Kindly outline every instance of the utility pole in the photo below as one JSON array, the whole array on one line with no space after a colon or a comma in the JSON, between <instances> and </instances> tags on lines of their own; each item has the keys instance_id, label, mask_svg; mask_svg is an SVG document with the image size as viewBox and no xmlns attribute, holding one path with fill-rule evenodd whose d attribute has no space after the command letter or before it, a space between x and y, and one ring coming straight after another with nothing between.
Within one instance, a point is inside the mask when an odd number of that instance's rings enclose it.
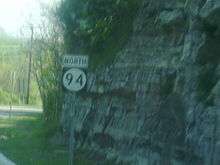
<instances>
[{"instance_id":1,"label":"utility pole","mask_svg":"<svg viewBox=\"0 0 220 165\"><path fill-rule=\"evenodd\" d=\"M14 89L15 76L15 72L11 72L10 75L10 80L11 92L10 97L9 108L10 106L9 113L9 117L11 120L12 110L13 99Z\"/></svg>"},{"instance_id":2,"label":"utility pole","mask_svg":"<svg viewBox=\"0 0 220 165\"><path fill-rule=\"evenodd\" d=\"M29 57L28 72L28 76L27 91L26 104L29 104L30 90L31 77L32 63L32 55L33 41L34 30L33 25L30 25L31 35L30 48L29 53Z\"/></svg>"}]
</instances>

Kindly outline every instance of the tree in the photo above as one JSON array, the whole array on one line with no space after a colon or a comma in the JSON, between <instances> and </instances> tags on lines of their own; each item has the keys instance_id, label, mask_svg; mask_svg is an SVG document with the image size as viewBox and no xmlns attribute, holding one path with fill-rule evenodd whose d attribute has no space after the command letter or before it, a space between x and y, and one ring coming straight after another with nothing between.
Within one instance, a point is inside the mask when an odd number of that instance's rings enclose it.
<instances>
[{"instance_id":1,"label":"tree","mask_svg":"<svg viewBox=\"0 0 220 165\"><path fill-rule=\"evenodd\" d=\"M62 103L62 88L61 84L62 68L60 62L62 51L62 37L61 32L57 24L56 17L54 17L54 13L50 10L45 14L46 19L41 25L37 27L36 31L38 31L35 37L34 42L34 66L35 74L38 84L42 100L44 112L43 113L44 119L47 121L52 121L52 120L56 121L59 119Z\"/></svg>"}]
</instances>

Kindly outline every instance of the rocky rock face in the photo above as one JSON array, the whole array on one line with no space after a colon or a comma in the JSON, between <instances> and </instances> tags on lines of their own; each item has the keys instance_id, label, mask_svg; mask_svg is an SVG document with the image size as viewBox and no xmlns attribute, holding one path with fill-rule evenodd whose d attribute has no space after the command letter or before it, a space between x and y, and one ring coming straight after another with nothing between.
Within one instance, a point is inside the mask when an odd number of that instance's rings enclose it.
<instances>
[{"instance_id":1,"label":"rocky rock face","mask_svg":"<svg viewBox=\"0 0 220 165\"><path fill-rule=\"evenodd\" d=\"M112 65L102 67L94 73L88 73L89 80L85 91L78 93L65 93L62 117L62 124L65 132L69 133L74 130L78 148L86 148L93 152L99 162L106 159L113 160L114 164L123 163L128 163L136 165L219 165L220 161L220 58L220 0L144 0L133 26L134 31L126 47L119 52L115 61Z\"/></svg>"}]
</instances>

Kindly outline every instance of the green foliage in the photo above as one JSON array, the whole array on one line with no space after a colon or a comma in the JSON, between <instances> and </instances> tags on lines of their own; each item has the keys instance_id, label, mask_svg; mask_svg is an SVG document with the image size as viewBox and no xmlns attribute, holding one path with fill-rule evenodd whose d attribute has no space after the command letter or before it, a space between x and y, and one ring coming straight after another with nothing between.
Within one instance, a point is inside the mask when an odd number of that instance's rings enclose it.
<instances>
[{"instance_id":1,"label":"green foliage","mask_svg":"<svg viewBox=\"0 0 220 165\"><path fill-rule=\"evenodd\" d=\"M36 39L34 42L34 64L35 74L37 78L37 81L39 88L42 100L43 107L44 113L44 119L49 122L48 123L48 124L53 121L59 121L60 111L61 113L62 99L62 90L60 81L61 79L61 73L62 69L60 63L59 64L60 59L59 54L60 56L60 51L61 45L58 41L56 37L57 37L55 32L51 30L53 28L48 26L44 33L51 37L47 38L46 35L41 39Z\"/></svg>"},{"instance_id":2,"label":"green foliage","mask_svg":"<svg viewBox=\"0 0 220 165\"><path fill-rule=\"evenodd\" d=\"M64 36L65 44L66 49L68 53L84 53L89 54L94 66L98 65L102 63L108 62L113 60L115 55L126 42L132 31L133 27L133 20L137 14L137 10L142 0L133 1L135 0L64 0L58 12L59 18L63 25L63 28L65 32Z\"/></svg>"},{"instance_id":3,"label":"green foliage","mask_svg":"<svg viewBox=\"0 0 220 165\"><path fill-rule=\"evenodd\" d=\"M64 146L55 144L51 144L50 139L54 134L54 131L57 127L52 122L48 127L48 124L41 120L41 115L37 114L28 114L17 117L19 116L9 119L0 119L0 147L4 154L12 160L18 165L67 165L69 160L68 149ZM78 165L93 165L98 164L93 160L88 160L88 155L83 151L79 150L75 156L75 163ZM106 164L112 164L108 163Z\"/></svg>"},{"instance_id":4,"label":"green foliage","mask_svg":"<svg viewBox=\"0 0 220 165\"><path fill-rule=\"evenodd\" d=\"M11 102L14 104L19 104L19 97L15 95L13 95L10 93L1 89L0 90L0 104L3 105L7 105Z\"/></svg>"},{"instance_id":5,"label":"green foliage","mask_svg":"<svg viewBox=\"0 0 220 165\"><path fill-rule=\"evenodd\" d=\"M23 47L24 41L18 39L7 35L7 34L3 33L3 35L0 31L0 90L1 88L0 95L0 104L9 104L10 102L15 105L22 104L24 104L25 98L27 94L27 71L28 65L27 52L27 48ZM33 105L41 105L41 101L39 95L39 93L35 78L34 79L33 74L31 79L30 96L30 103Z\"/></svg>"},{"instance_id":6,"label":"green foliage","mask_svg":"<svg viewBox=\"0 0 220 165\"><path fill-rule=\"evenodd\" d=\"M15 117L14 116L11 120L7 119L0 119L0 147L4 152L11 160L15 161L17 165L35 165L33 164L42 165L53 165L68 164L68 156L67 152L62 152L58 153L57 150L65 151L65 147L56 145L51 145L47 136L48 129L45 129L44 123L41 119L41 116L34 114L30 115Z\"/></svg>"},{"instance_id":7,"label":"green foliage","mask_svg":"<svg viewBox=\"0 0 220 165\"><path fill-rule=\"evenodd\" d=\"M20 44L20 40L15 38L11 36L10 36L4 32L1 32L1 28L0 31L0 45L19 45Z\"/></svg>"}]
</instances>

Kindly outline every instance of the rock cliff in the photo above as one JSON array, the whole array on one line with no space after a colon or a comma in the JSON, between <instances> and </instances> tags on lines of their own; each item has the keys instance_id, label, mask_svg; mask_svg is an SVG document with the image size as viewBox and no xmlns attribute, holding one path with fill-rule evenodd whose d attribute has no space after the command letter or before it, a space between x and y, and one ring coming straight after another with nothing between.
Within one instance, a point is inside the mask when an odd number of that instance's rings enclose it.
<instances>
[{"instance_id":1,"label":"rock cliff","mask_svg":"<svg viewBox=\"0 0 220 165\"><path fill-rule=\"evenodd\" d=\"M113 64L101 67L94 72L88 71L88 82L85 90L78 93L65 92L61 123L67 136L73 130L77 148L84 148L90 151L92 156L99 162L106 159L113 160L114 164L123 163L128 163L136 165L219 165L220 159L220 65L220 0L144 0L133 24L133 33L127 44L117 55Z\"/></svg>"}]
</instances>

